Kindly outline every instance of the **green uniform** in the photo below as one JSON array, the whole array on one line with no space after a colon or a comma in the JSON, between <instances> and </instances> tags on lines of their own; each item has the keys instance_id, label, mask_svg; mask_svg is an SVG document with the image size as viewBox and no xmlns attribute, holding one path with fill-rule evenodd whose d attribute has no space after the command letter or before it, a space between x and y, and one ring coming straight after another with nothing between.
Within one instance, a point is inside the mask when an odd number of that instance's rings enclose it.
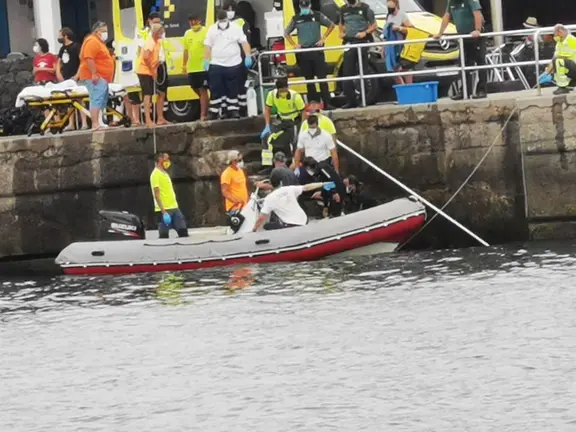
<instances>
[{"instance_id":1,"label":"green uniform","mask_svg":"<svg viewBox=\"0 0 576 432\"><path fill-rule=\"evenodd\" d=\"M450 14L459 34L469 34L476 30L475 26L474 11L482 9L478 0L448 0L447 8L446 12Z\"/></svg>"},{"instance_id":2,"label":"green uniform","mask_svg":"<svg viewBox=\"0 0 576 432\"><path fill-rule=\"evenodd\" d=\"M305 48L313 47L318 42L321 40L321 27L323 26L329 28L335 24L323 14L319 12L315 11L307 15L300 15L300 14L293 16L288 26L285 31L287 35L292 33L295 29L297 32L298 40L300 45Z\"/></svg>"},{"instance_id":3,"label":"green uniform","mask_svg":"<svg viewBox=\"0 0 576 432\"><path fill-rule=\"evenodd\" d=\"M339 19L339 24L344 25L345 27L345 40L352 40L356 39L356 34L366 31L371 25L376 24L375 16L373 11L366 3L362 3L357 6L352 6L346 5L340 8Z\"/></svg>"}]
</instances>

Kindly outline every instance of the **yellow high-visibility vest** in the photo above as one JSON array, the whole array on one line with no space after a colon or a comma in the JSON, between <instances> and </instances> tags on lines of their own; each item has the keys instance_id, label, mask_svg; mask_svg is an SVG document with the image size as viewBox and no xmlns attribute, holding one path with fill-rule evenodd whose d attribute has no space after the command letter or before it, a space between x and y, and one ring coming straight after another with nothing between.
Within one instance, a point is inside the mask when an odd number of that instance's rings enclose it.
<instances>
[{"instance_id":1,"label":"yellow high-visibility vest","mask_svg":"<svg viewBox=\"0 0 576 432\"><path fill-rule=\"evenodd\" d=\"M565 41L556 42L555 57L559 58L568 59L576 61L576 37L570 34L563 40Z\"/></svg>"}]
</instances>

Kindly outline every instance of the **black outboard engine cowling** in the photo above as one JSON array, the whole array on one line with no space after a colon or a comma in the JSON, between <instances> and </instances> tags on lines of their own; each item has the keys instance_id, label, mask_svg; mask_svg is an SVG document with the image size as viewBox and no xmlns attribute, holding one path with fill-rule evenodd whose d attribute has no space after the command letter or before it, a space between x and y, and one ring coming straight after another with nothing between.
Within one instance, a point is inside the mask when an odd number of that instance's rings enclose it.
<instances>
[{"instance_id":1,"label":"black outboard engine cowling","mask_svg":"<svg viewBox=\"0 0 576 432\"><path fill-rule=\"evenodd\" d=\"M135 215L122 211L114 211L102 210L99 212L100 218L100 226L99 235L101 240L140 240L145 239L146 233L144 224L141 218Z\"/></svg>"}]
</instances>

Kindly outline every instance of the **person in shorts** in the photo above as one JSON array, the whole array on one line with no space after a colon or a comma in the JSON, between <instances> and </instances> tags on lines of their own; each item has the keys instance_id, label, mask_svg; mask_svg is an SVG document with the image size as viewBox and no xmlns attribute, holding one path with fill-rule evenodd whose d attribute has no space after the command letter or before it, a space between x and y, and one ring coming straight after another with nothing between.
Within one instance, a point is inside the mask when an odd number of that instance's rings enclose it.
<instances>
[{"instance_id":1,"label":"person in shorts","mask_svg":"<svg viewBox=\"0 0 576 432\"><path fill-rule=\"evenodd\" d=\"M204 43L208 29L202 25L202 21L200 17L195 15L190 15L189 18L190 29L184 34L184 55L183 59L184 73L188 75L189 82L191 87L197 94L200 100L200 120L205 122L207 115L209 103L208 86L208 72L204 70Z\"/></svg>"},{"instance_id":2,"label":"person in shorts","mask_svg":"<svg viewBox=\"0 0 576 432\"><path fill-rule=\"evenodd\" d=\"M90 104L90 114L92 122L92 130L96 131L108 127L102 123L101 112L106 109L109 95L109 84L113 79L115 66L114 61L106 45L108 37L108 29L106 23L99 21L94 24L92 29L92 33L85 39L81 49L80 55L79 80L88 89Z\"/></svg>"},{"instance_id":3,"label":"person in shorts","mask_svg":"<svg viewBox=\"0 0 576 432\"><path fill-rule=\"evenodd\" d=\"M160 42L164 32L164 27L160 24L153 24L151 28L152 36L146 40L145 44L141 51L138 61L136 72L139 79L144 101L145 121L147 126L151 128L156 125L152 119L150 110L152 101L152 96L159 91L157 84L159 65L159 54L161 46ZM157 124L162 124L159 118Z\"/></svg>"}]
</instances>

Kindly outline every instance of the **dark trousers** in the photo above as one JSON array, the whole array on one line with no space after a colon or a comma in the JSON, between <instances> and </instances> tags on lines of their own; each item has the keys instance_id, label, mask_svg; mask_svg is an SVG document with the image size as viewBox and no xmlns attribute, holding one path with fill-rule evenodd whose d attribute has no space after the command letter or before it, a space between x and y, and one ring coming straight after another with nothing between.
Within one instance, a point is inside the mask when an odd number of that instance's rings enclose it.
<instances>
[{"instance_id":1,"label":"dark trousers","mask_svg":"<svg viewBox=\"0 0 576 432\"><path fill-rule=\"evenodd\" d=\"M247 95L246 82L248 75L247 70L242 63L241 66L238 70L237 73L238 99L239 111L241 116L247 116Z\"/></svg>"},{"instance_id":2,"label":"dark trousers","mask_svg":"<svg viewBox=\"0 0 576 432\"><path fill-rule=\"evenodd\" d=\"M326 60L323 52L316 51L318 52L305 52L297 54L297 61L302 73L306 80L311 80L315 78L321 79L326 78ZM330 103L331 96L329 90L328 83L320 83L320 94L325 107ZM307 90L308 102L315 100L318 101L318 94L316 84L307 84Z\"/></svg>"},{"instance_id":3,"label":"dark trousers","mask_svg":"<svg viewBox=\"0 0 576 432\"><path fill-rule=\"evenodd\" d=\"M169 226L165 224L163 220L163 216L161 212L156 212L156 216L158 227L159 234L159 238L169 238L169 231L171 227L176 230L179 237L188 237L188 232L186 223L185 218L182 212L178 209L171 209L167 211L171 218L171 225Z\"/></svg>"},{"instance_id":4,"label":"dark trousers","mask_svg":"<svg viewBox=\"0 0 576 432\"><path fill-rule=\"evenodd\" d=\"M464 48L465 66L473 66L475 65L482 66L486 64L486 43L485 38L480 38L476 39L464 39ZM477 92L486 92L487 80L487 70L479 70L478 75L479 79L477 88ZM473 94L473 79L475 72L470 70L466 75L467 91L469 96Z\"/></svg>"},{"instance_id":5,"label":"dark trousers","mask_svg":"<svg viewBox=\"0 0 576 432\"><path fill-rule=\"evenodd\" d=\"M234 111L237 113L239 108L238 101L238 77L240 66L226 67L215 65L210 65L209 72L209 83L211 95L210 106L209 110L213 115L218 115L223 107L230 113Z\"/></svg>"},{"instance_id":6,"label":"dark trousers","mask_svg":"<svg viewBox=\"0 0 576 432\"><path fill-rule=\"evenodd\" d=\"M359 67L358 50L355 45L370 42L368 41L353 41L346 46L350 49L344 53L344 58L342 68L342 76L346 77L350 76L359 75ZM353 80L343 81L343 88L347 103L354 106L358 106L358 100L357 98ZM368 66L368 54L367 49L362 49L361 52L362 53L361 58L364 74L367 74Z\"/></svg>"}]
</instances>

